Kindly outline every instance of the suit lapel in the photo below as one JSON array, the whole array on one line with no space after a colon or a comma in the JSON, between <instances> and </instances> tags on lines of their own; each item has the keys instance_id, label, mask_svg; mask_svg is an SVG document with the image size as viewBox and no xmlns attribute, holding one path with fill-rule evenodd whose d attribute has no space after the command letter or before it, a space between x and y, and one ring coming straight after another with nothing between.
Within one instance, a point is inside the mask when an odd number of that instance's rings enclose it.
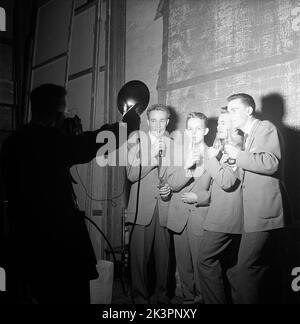
<instances>
[{"instance_id":1,"label":"suit lapel","mask_svg":"<svg viewBox=\"0 0 300 324\"><path fill-rule=\"evenodd\" d=\"M145 165L150 166L152 161L151 160L151 154L152 144L150 136L148 131L147 136L145 139L147 138L147 143L144 143L144 147L143 148L143 143L141 143L142 147L142 152L146 155L145 160L148 163ZM158 170L156 167L153 171L157 173L157 178L158 176Z\"/></svg>"},{"instance_id":2,"label":"suit lapel","mask_svg":"<svg viewBox=\"0 0 300 324\"><path fill-rule=\"evenodd\" d=\"M147 133L147 137L145 137L145 140L148 142L142 141L141 142L141 151L143 155L144 153L143 159L147 164L148 165L152 164L151 163L151 148L152 144L151 139L149 133ZM143 136L142 138L144 138Z\"/></svg>"},{"instance_id":3,"label":"suit lapel","mask_svg":"<svg viewBox=\"0 0 300 324\"><path fill-rule=\"evenodd\" d=\"M204 145L204 149L203 154L204 154L203 159L203 165L202 165L204 169L204 173L205 171L205 170L204 166L207 160L206 157L208 156L207 151L207 147L208 146ZM189 189L189 191L192 191L195 187L199 181L199 180L201 177L202 176L194 178L194 180Z\"/></svg>"},{"instance_id":4,"label":"suit lapel","mask_svg":"<svg viewBox=\"0 0 300 324\"><path fill-rule=\"evenodd\" d=\"M260 121L258 120L256 120L249 135L249 137L246 147L246 151L249 151L253 143L254 139L254 137L256 130L258 127L260 123Z\"/></svg>"},{"instance_id":5,"label":"suit lapel","mask_svg":"<svg viewBox=\"0 0 300 324\"><path fill-rule=\"evenodd\" d=\"M165 174L168 167L168 164L172 164L173 163L173 159L172 155L174 151L172 148L172 146L173 144L171 139L167 133L165 133L165 135L169 140L169 148L167 148L171 151L168 153L167 153L166 157L163 157L162 160L162 164L159 175L160 178L163 178ZM168 163L164 163L164 162L167 156L168 160L169 159Z\"/></svg>"},{"instance_id":6,"label":"suit lapel","mask_svg":"<svg viewBox=\"0 0 300 324\"><path fill-rule=\"evenodd\" d=\"M260 124L260 121L258 120L256 120L255 124L253 126L251 131L249 135L249 139L247 144L244 150L249 152L254 140L254 136L257 129ZM241 168L239 168L239 172L241 181L243 183L245 175L245 170Z\"/></svg>"}]
</instances>

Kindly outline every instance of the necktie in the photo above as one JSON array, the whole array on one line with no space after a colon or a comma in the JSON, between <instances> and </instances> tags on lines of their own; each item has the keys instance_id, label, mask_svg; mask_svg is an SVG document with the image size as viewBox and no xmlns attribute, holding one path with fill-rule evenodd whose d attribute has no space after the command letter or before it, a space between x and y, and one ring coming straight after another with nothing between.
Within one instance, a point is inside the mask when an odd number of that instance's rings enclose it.
<instances>
[{"instance_id":1,"label":"necktie","mask_svg":"<svg viewBox=\"0 0 300 324\"><path fill-rule=\"evenodd\" d=\"M247 149L246 148L246 144L248 136L248 134L246 133L244 134L243 143L243 150Z\"/></svg>"}]
</instances>

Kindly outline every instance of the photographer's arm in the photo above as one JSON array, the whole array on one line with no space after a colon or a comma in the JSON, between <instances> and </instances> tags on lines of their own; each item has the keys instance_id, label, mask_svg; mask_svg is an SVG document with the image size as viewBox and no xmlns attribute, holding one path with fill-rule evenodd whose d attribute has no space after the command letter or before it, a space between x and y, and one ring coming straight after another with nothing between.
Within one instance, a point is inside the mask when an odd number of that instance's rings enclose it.
<instances>
[{"instance_id":1,"label":"photographer's arm","mask_svg":"<svg viewBox=\"0 0 300 324\"><path fill-rule=\"evenodd\" d=\"M126 171L128 180L133 183L137 182L140 179L142 179L148 175L153 169L157 167L157 164L149 165L144 165L140 166L141 163L140 158L139 146L137 143L136 145L128 144L128 164L126 167Z\"/></svg>"},{"instance_id":2,"label":"photographer's arm","mask_svg":"<svg viewBox=\"0 0 300 324\"><path fill-rule=\"evenodd\" d=\"M80 164L88 163L95 158L98 151L102 146L106 144L105 142L101 143L97 143L97 138L100 132L112 132L115 137L116 149L118 148L119 136L119 122L114 124L105 124L99 129L95 131L83 132L82 134L75 136L68 136L64 135L59 139L62 152L65 156L66 161L69 166Z\"/></svg>"}]
</instances>

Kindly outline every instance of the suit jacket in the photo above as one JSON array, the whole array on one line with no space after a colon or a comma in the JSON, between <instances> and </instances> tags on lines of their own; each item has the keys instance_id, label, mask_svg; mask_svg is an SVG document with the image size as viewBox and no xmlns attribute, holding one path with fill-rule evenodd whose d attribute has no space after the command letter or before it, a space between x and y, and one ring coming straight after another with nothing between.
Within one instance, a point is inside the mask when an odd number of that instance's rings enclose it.
<instances>
[{"instance_id":1,"label":"suit jacket","mask_svg":"<svg viewBox=\"0 0 300 324\"><path fill-rule=\"evenodd\" d=\"M286 225L284 214L281 190L281 149L278 135L276 127L268 121L256 121L249 135L245 151L239 151L237 158L237 166L243 170L242 175L243 206L244 214L244 224L246 232L253 232L266 231L281 228Z\"/></svg>"},{"instance_id":2,"label":"suit jacket","mask_svg":"<svg viewBox=\"0 0 300 324\"><path fill-rule=\"evenodd\" d=\"M209 210L203 226L205 230L216 232L235 234L240 234L243 230L243 204L241 182L239 178L239 170L234 171L231 167L225 164L221 164L216 158L211 158L206 164L207 171L213 179L211 189L211 196Z\"/></svg>"},{"instance_id":3,"label":"suit jacket","mask_svg":"<svg viewBox=\"0 0 300 324\"><path fill-rule=\"evenodd\" d=\"M153 165L153 161L151 161L151 141L149 135L145 136L141 131L140 144L132 142L132 140L138 133L133 133L128 142L128 165L126 168L128 181L132 182L127 210L127 221L130 223L134 223L135 219L137 203L138 186L139 182L140 167L139 160L142 160L140 187L139 195L138 212L136 220L136 224L146 226L150 224L157 202L158 204L160 226L166 226L169 205L169 201L163 201L160 196L158 187L159 181L158 167ZM167 166L170 155L168 152L162 159L162 167L160 171L160 177L167 181L166 174ZM167 151L170 153L172 141L167 135L165 138L167 142Z\"/></svg>"},{"instance_id":4,"label":"suit jacket","mask_svg":"<svg viewBox=\"0 0 300 324\"><path fill-rule=\"evenodd\" d=\"M177 233L181 233L189 220L192 224L193 231L194 235L201 235L203 231L203 223L207 213L210 198L209 189L211 178L209 174L205 172L199 177L188 177L186 174L186 170L181 166L172 166L167 169L167 176L168 182L173 192L170 204L168 216L167 227L171 230ZM181 195L188 192L193 192L197 194L198 198L198 204L187 204L182 201Z\"/></svg>"}]
</instances>

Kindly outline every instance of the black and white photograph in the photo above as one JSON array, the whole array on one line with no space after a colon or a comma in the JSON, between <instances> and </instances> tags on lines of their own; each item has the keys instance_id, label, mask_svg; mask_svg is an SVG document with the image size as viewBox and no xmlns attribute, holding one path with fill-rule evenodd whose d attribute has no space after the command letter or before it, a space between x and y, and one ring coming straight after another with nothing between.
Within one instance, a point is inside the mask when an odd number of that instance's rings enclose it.
<instances>
[{"instance_id":1,"label":"black and white photograph","mask_svg":"<svg viewBox=\"0 0 300 324\"><path fill-rule=\"evenodd\" d=\"M113 319L132 321L151 319L199 319L206 305L267 304L300 304L300 0L0 0L0 304L97 305L98 320Z\"/></svg>"}]
</instances>

